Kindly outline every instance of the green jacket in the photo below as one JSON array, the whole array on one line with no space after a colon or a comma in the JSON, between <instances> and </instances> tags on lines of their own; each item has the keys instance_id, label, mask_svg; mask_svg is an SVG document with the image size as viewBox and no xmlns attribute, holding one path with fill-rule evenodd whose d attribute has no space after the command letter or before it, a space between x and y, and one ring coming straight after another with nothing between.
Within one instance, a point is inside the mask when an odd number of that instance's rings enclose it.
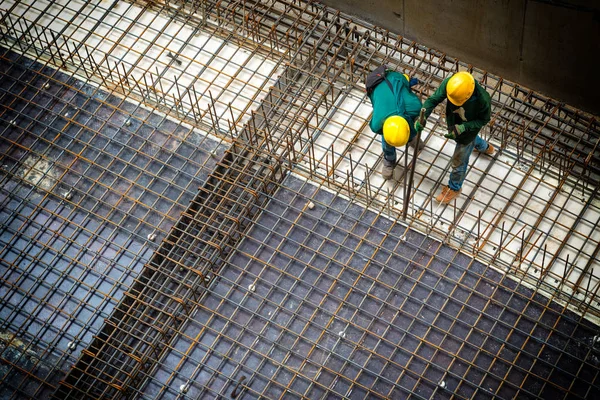
<instances>
[{"instance_id":1,"label":"green jacket","mask_svg":"<svg viewBox=\"0 0 600 400\"><path fill-rule=\"evenodd\" d=\"M382 134L383 125L385 120L392 115L398 115L406 119L409 124L411 138L416 133L414 129L414 121L419 115L421 107L421 100L412 92L406 79L401 73L391 71L386 73L386 78L392 84L393 92L385 81L377 85L369 97L373 106L373 114L369 125L372 131L378 134Z\"/></svg>"},{"instance_id":2,"label":"green jacket","mask_svg":"<svg viewBox=\"0 0 600 400\"><path fill-rule=\"evenodd\" d=\"M465 127L465 131L456 138L456 142L462 144L467 144L473 141L483 126L487 124L490 120L491 114L491 101L490 96L484 88L476 81L473 95L463 106L459 107L447 100L446 107L446 118L448 130L452 130L455 125L461 124ZM425 117L428 118L436 106L443 101L447 99L446 86L450 77L442 81L439 87L425 102L423 107L426 108Z\"/></svg>"}]
</instances>

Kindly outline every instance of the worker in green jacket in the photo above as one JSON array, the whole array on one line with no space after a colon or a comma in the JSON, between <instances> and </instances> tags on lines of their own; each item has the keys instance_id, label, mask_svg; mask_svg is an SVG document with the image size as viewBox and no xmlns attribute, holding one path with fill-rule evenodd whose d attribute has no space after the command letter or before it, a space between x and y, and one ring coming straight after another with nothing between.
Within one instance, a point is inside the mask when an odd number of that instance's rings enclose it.
<instances>
[{"instance_id":1,"label":"worker in green jacket","mask_svg":"<svg viewBox=\"0 0 600 400\"><path fill-rule=\"evenodd\" d=\"M442 203L449 203L459 195L466 176L469 159L473 149L491 156L495 151L493 146L481 138L478 134L484 125L490 121L491 111L491 101L490 96L487 92L473 77L469 72L461 71L442 81L439 87L424 103L425 113L425 118L429 117L433 110L438 104L447 99L446 108L446 118L448 133L443 136L456 142L454 153L451 161L452 169L448 184L435 199ZM423 130L424 126L417 121L415 125L415 130Z\"/></svg>"},{"instance_id":2,"label":"worker in green jacket","mask_svg":"<svg viewBox=\"0 0 600 400\"><path fill-rule=\"evenodd\" d=\"M419 83L416 78L409 79L408 75L393 71L386 71L385 80L378 84L369 95L373 108L373 112L370 124L371 131L381 135L383 155L382 177L387 180L392 178L396 162L396 147L407 145L412 146L416 145L414 122L419 115L422 103L416 94L412 92L411 87ZM418 143L420 151L425 145L422 140Z\"/></svg>"}]
</instances>

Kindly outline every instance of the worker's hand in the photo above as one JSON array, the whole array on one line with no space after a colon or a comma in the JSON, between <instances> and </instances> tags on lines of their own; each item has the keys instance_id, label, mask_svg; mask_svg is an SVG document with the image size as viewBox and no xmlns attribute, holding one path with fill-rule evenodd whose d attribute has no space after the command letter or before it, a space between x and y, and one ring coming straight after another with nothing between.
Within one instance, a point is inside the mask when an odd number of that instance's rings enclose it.
<instances>
[{"instance_id":1,"label":"worker's hand","mask_svg":"<svg viewBox=\"0 0 600 400\"><path fill-rule=\"evenodd\" d=\"M413 77L409 81L409 87L412 87L419 84L421 82L418 79Z\"/></svg>"},{"instance_id":2,"label":"worker's hand","mask_svg":"<svg viewBox=\"0 0 600 400\"><path fill-rule=\"evenodd\" d=\"M456 134L455 136L454 130L449 131L447 134L444 135L445 138L454 140L455 138L456 140Z\"/></svg>"},{"instance_id":3,"label":"worker's hand","mask_svg":"<svg viewBox=\"0 0 600 400\"><path fill-rule=\"evenodd\" d=\"M418 119L414 124L414 127L417 132L422 132L424 130L426 123L426 121L424 121L422 125L419 121Z\"/></svg>"},{"instance_id":4,"label":"worker's hand","mask_svg":"<svg viewBox=\"0 0 600 400\"><path fill-rule=\"evenodd\" d=\"M465 131L465 127L462 125L455 125L450 129L448 133L443 136L447 138L454 140L461 134Z\"/></svg>"}]
</instances>

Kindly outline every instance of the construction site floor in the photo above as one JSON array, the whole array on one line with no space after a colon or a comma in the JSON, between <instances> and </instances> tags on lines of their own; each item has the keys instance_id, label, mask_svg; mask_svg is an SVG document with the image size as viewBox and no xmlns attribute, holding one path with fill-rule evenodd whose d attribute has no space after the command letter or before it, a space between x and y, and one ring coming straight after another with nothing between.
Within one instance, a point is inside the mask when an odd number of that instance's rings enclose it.
<instances>
[{"instance_id":1,"label":"construction site floor","mask_svg":"<svg viewBox=\"0 0 600 400\"><path fill-rule=\"evenodd\" d=\"M0 399L52 392L53 387L102 325L138 273L189 203L227 146L130 101L126 101L56 70L1 48L0 69L4 74L0 82L0 96L2 105L0 149L0 298L0 342L3 362L0 366ZM28 374L35 374L39 380L30 380Z\"/></svg>"},{"instance_id":2,"label":"construction site floor","mask_svg":"<svg viewBox=\"0 0 600 400\"><path fill-rule=\"evenodd\" d=\"M168 398L187 385L187 395L197 399L231 395L239 381L245 389L243 399L258 398L425 398L560 398L596 398L600 395L599 354L588 351L599 328L497 271L411 229L294 176L287 177L202 300L200 309L188 322L145 392L147 398Z\"/></svg>"},{"instance_id":3,"label":"construction site floor","mask_svg":"<svg viewBox=\"0 0 600 400\"><path fill-rule=\"evenodd\" d=\"M436 399L455 398L600 399L600 279L597 274L600 250L600 126L596 118L561 102L317 3L296 0L179 2L161 1L8 0L0 9L0 239L0 399L249 399L253 398ZM421 81L413 90L424 100L453 72L468 70L491 95L492 119L480 134L500 149L495 155L473 154L461 197L445 206L433 200L447 181L454 144L447 137L442 106L433 111L423 135L425 147L419 154L398 148L399 163L395 180L383 179L380 138L369 129L372 107L363 87L366 74L382 63Z\"/></svg>"}]
</instances>

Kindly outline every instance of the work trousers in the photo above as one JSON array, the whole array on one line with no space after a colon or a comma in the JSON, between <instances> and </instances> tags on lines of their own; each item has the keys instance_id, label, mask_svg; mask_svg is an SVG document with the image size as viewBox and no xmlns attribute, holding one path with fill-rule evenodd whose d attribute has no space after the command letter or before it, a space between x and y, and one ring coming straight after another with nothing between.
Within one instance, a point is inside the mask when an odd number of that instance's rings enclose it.
<instances>
[{"instance_id":1,"label":"work trousers","mask_svg":"<svg viewBox=\"0 0 600 400\"><path fill-rule=\"evenodd\" d=\"M467 144L462 144L456 143L454 153L451 162L452 170L450 176L448 185L450 189L456 191L460 190L466 177L470 156L473 150L476 149L481 152L486 151L488 148L489 144L478 135L473 141Z\"/></svg>"}]
</instances>

